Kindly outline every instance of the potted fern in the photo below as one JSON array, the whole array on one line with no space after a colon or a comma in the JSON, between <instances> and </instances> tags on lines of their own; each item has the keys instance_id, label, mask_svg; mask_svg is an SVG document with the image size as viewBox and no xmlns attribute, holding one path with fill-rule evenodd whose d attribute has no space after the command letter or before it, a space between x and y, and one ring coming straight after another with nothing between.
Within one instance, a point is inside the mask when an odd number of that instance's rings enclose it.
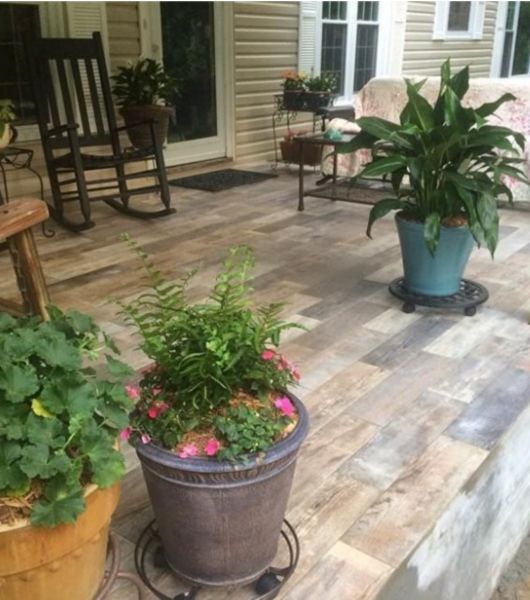
<instances>
[{"instance_id":1,"label":"potted fern","mask_svg":"<svg viewBox=\"0 0 530 600\"><path fill-rule=\"evenodd\" d=\"M361 117L356 121L362 130L350 145L339 147L338 152L350 152L365 148L371 149L372 159L356 177L368 178L390 177L393 194L377 203L370 212L367 231L369 237L374 222L392 211L397 211L396 220L401 246L404 270L404 285L409 292L430 296L450 296L458 291L462 275L474 245L485 245L493 256L498 241L499 221L496 198L503 193L512 202L512 195L506 178L527 182L527 178L519 166L523 159L517 157L518 149L524 149L525 140L523 135L503 126L490 124L487 120L502 103L516 99L510 94L504 94L497 100L475 108L463 106L462 100L469 88L469 71L468 66L452 76L449 59L442 66L439 92L433 106L420 93L423 82L413 83L405 79L408 101L400 116L400 124L375 117Z\"/></svg>"},{"instance_id":2,"label":"potted fern","mask_svg":"<svg viewBox=\"0 0 530 600\"><path fill-rule=\"evenodd\" d=\"M123 458L116 445L119 432L127 422L131 403L121 380L132 371L110 354L116 348L110 339L103 338L109 352L99 374L85 361L99 357L101 332L89 316L72 311L65 313L54 307L49 307L50 320L45 322L35 317L16 319L0 313L0 486L0 597L7 599L48 600L52 598L74 598L78 600L92 600L103 578L110 520L119 498L119 481L124 472Z\"/></svg>"},{"instance_id":3,"label":"potted fern","mask_svg":"<svg viewBox=\"0 0 530 600\"><path fill-rule=\"evenodd\" d=\"M117 74L111 77L114 83L112 90L125 123L129 127L128 132L131 143L138 148L150 147L153 143L150 123L153 123L154 134L158 144L162 147L167 137L170 116L174 110L171 105L178 93L176 80L167 73L161 64L152 59L144 58L131 65L118 67Z\"/></svg>"},{"instance_id":4,"label":"potted fern","mask_svg":"<svg viewBox=\"0 0 530 600\"><path fill-rule=\"evenodd\" d=\"M276 553L299 448L308 431L308 417L303 405L287 388L299 380L299 372L277 349L281 333L292 325L279 320L280 304L254 308L249 299L253 256L247 247L237 247L230 251L207 302L191 305L186 298L186 289L193 272L175 284L165 280L145 255L131 242L147 269L151 289L128 304L121 304L124 315L135 325L141 338L141 348L153 361L136 388L137 402L130 424L121 435L134 445L141 462L168 565L177 575L192 583L217 586L246 583L258 579L270 564Z\"/></svg>"}]
</instances>

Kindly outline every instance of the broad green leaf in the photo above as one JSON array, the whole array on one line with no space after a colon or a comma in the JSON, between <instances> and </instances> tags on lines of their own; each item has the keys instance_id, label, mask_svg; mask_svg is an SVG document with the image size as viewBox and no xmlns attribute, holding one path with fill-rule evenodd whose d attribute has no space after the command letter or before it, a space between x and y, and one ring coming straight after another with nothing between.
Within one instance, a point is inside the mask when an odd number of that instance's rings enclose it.
<instances>
[{"instance_id":1,"label":"broad green leaf","mask_svg":"<svg viewBox=\"0 0 530 600\"><path fill-rule=\"evenodd\" d=\"M371 148L378 138L372 135L365 131L361 131L360 133L355 136L351 142L339 145L336 149L337 153L342 154L348 154L356 151L362 149L367 149Z\"/></svg>"},{"instance_id":2,"label":"broad green leaf","mask_svg":"<svg viewBox=\"0 0 530 600\"><path fill-rule=\"evenodd\" d=\"M367 229L366 233L368 237L371 237L371 230L373 225L375 221L383 217L387 214L393 210L398 210L403 208L404 206L403 202L398 199L394 198L386 198L388 199L383 199L378 202L372 208L370 212Z\"/></svg>"},{"instance_id":3,"label":"broad green leaf","mask_svg":"<svg viewBox=\"0 0 530 600\"><path fill-rule=\"evenodd\" d=\"M21 366L10 364L0 366L0 390L4 390L6 400L13 402L22 402L30 396L36 393L39 388L39 382L34 369L31 365L27 364Z\"/></svg>"},{"instance_id":4,"label":"broad green leaf","mask_svg":"<svg viewBox=\"0 0 530 600\"><path fill-rule=\"evenodd\" d=\"M363 173L363 177L375 177L389 173L391 173L401 168L406 164L406 160L403 156L395 155L375 159L364 168Z\"/></svg>"},{"instance_id":5,"label":"broad green leaf","mask_svg":"<svg viewBox=\"0 0 530 600\"><path fill-rule=\"evenodd\" d=\"M509 93L505 93L499 98L495 101L483 104L474 110L482 117L486 117L494 113L503 103L516 100L516 97Z\"/></svg>"},{"instance_id":6,"label":"broad green leaf","mask_svg":"<svg viewBox=\"0 0 530 600\"><path fill-rule=\"evenodd\" d=\"M6 313L0 311L0 332L11 331L16 328L17 322L13 317Z\"/></svg>"},{"instance_id":7,"label":"broad green leaf","mask_svg":"<svg viewBox=\"0 0 530 600\"><path fill-rule=\"evenodd\" d=\"M459 99L462 99L464 95L465 95L469 88L469 66L467 66L457 73L450 79L449 86L455 93Z\"/></svg>"},{"instance_id":8,"label":"broad green leaf","mask_svg":"<svg viewBox=\"0 0 530 600\"><path fill-rule=\"evenodd\" d=\"M54 448L58 448L64 445L66 441L65 437L66 429L65 425L55 417L47 418L43 418L31 413L28 417L26 423L26 434L29 442L36 445L42 444Z\"/></svg>"},{"instance_id":9,"label":"broad green leaf","mask_svg":"<svg viewBox=\"0 0 530 600\"><path fill-rule=\"evenodd\" d=\"M410 118L412 122L425 131L432 129L435 126L433 109L427 100L407 81L407 86L408 106L410 113Z\"/></svg>"},{"instance_id":10,"label":"broad green leaf","mask_svg":"<svg viewBox=\"0 0 530 600\"><path fill-rule=\"evenodd\" d=\"M46 479L60 473L64 473L69 469L71 461L63 452L58 452L51 454L49 448L46 444L26 445L22 450L22 456L19 463L21 470L30 478L41 477L39 478Z\"/></svg>"},{"instance_id":11,"label":"broad green leaf","mask_svg":"<svg viewBox=\"0 0 530 600\"><path fill-rule=\"evenodd\" d=\"M21 470L18 464L22 451L19 443L12 441L0 441L0 495L7 495L13 490L17 490L26 487L28 482L28 478Z\"/></svg>"},{"instance_id":12,"label":"broad green leaf","mask_svg":"<svg viewBox=\"0 0 530 600\"><path fill-rule=\"evenodd\" d=\"M134 374L134 370L129 366L121 361L116 359L108 354L104 354L107 361L107 370L112 376L117 377L121 379L132 376Z\"/></svg>"},{"instance_id":13,"label":"broad green leaf","mask_svg":"<svg viewBox=\"0 0 530 600\"><path fill-rule=\"evenodd\" d=\"M74 523L79 515L85 510L85 502L82 489L76 492L50 500L40 500L33 505L31 516L31 522L33 526L54 527L61 523Z\"/></svg>"},{"instance_id":14,"label":"broad green leaf","mask_svg":"<svg viewBox=\"0 0 530 600\"><path fill-rule=\"evenodd\" d=\"M53 367L61 367L67 370L78 370L81 366L81 358L79 353L76 348L69 343L65 335L53 329L45 323L41 328L43 335L39 338L34 351L46 362Z\"/></svg>"},{"instance_id":15,"label":"broad green leaf","mask_svg":"<svg viewBox=\"0 0 530 600\"><path fill-rule=\"evenodd\" d=\"M430 252L434 255L439 240L441 227L440 216L438 213L431 213L426 217L424 224L423 232L425 241Z\"/></svg>"}]
</instances>

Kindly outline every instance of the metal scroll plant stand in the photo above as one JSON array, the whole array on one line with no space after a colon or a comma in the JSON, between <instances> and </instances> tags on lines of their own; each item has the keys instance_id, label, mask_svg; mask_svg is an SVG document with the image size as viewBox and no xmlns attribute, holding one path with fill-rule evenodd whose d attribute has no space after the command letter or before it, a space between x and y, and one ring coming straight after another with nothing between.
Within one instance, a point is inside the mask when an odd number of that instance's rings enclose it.
<instances>
[{"instance_id":1,"label":"metal scroll plant stand","mask_svg":"<svg viewBox=\"0 0 530 600\"><path fill-rule=\"evenodd\" d=\"M162 569L171 570L165 557L155 520L153 520L145 528L140 535L135 548L135 565L141 580L154 595L161 600L193 600L198 597L201 587L193 586L187 592L179 593L174 596L168 596L155 587L147 570L147 560L151 550L153 566ZM270 566L253 585L257 596L252 600L271 600L276 597L294 572L298 564L300 549L298 537L292 525L285 519L283 528L281 532L281 538L287 549L290 561L286 567L278 567Z\"/></svg>"}]
</instances>

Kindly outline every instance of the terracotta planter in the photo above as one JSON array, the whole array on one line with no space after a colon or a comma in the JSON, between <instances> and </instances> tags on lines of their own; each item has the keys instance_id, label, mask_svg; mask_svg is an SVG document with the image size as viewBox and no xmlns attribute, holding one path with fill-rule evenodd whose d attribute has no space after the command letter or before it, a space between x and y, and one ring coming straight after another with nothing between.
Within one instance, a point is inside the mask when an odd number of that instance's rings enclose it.
<instances>
[{"instance_id":1,"label":"terracotta planter","mask_svg":"<svg viewBox=\"0 0 530 600\"><path fill-rule=\"evenodd\" d=\"M119 484L104 490L92 485L87 488L86 498L87 508L74 524L60 525L54 528L32 527L26 519L11 525L0 525L0 600L92 600L98 590L104 573L110 520L119 499Z\"/></svg>"},{"instance_id":2,"label":"terracotta planter","mask_svg":"<svg viewBox=\"0 0 530 600\"><path fill-rule=\"evenodd\" d=\"M155 105L146 105L144 106L128 106L120 108L120 112L127 126L137 125L127 130L128 135L132 145L138 148L147 148L153 145L150 126L147 122L152 120L154 124L155 137L159 145L163 146L167 137L170 116L174 107Z\"/></svg>"},{"instance_id":3,"label":"terracotta planter","mask_svg":"<svg viewBox=\"0 0 530 600\"><path fill-rule=\"evenodd\" d=\"M298 452L309 427L307 412L299 400L290 395L297 408L300 417L297 426L289 436L271 448L261 460L251 456L247 462L233 463L211 459L181 459L174 453L149 444L137 446L137 453L141 463L167 561L171 569L181 578L200 585L224 586L245 584L257 579L268 567L276 555L283 520L288 500Z\"/></svg>"},{"instance_id":4,"label":"terracotta planter","mask_svg":"<svg viewBox=\"0 0 530 600\"><path fill-rule=\"evenodd\" d=\"M282 160L289 163L299 164L300 152L300 145L292 140L283 140L280 145ZM322 152L322 146L311 144L306 144L304 148L304 164L310 166L315 166L320 164Z\"/></svg>"}]
</instances>

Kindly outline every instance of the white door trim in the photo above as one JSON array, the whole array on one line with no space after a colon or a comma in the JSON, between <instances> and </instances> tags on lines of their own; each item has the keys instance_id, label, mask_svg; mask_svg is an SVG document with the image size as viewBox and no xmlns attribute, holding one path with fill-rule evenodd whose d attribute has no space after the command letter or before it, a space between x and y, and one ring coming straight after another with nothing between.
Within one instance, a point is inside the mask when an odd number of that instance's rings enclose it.
<instances>
[{"instance_id":1,"label":"white door trim","mask_svg":"<svg viewBox=\"0 0 530 600\"><path fill-rule=\"evenodd\" d=\"M212 137L168 144L165 150L165 161L168 166L172 166L233 155L235 144L233 137L234 125L233 57L232 9L229 2L214 2L214 34L216 42L215 55L217 122L217 135ZM160 2L141 2L139 15L140 21L141 52L143 57L149 57L162 62L162 35L160 23Z\"/></svg>"}]
</instances>

